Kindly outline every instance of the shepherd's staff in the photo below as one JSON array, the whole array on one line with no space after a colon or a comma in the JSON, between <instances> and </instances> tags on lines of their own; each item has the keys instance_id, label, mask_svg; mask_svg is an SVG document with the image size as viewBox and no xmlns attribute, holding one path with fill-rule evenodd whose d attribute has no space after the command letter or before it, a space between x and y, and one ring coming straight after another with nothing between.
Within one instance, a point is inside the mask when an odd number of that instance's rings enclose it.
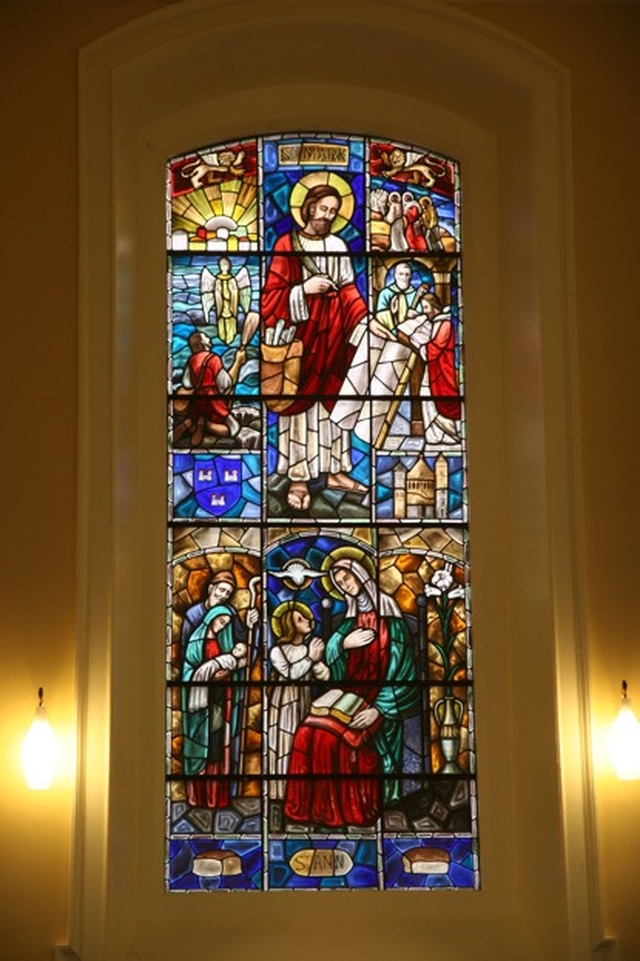
<instances>
[{"instance_id":1,"label":"shepherd's staff","mask_svg":"<svg viewBox=\"0 0 640 961\"><path fill-rule=\"evenodd\" d=\"M240 735L240 749L241 769L244 776L246 773L246 762L245 753L246 739L249 717L249 702L252 659L252 651L254 640L255 626L252 622L248 627L247 638L247 662L245 666L245 688L243 706L243 711ZM248 586L250 597L249 610L257 609L257 595L261 580L260 576L255 576L249 580Z\"/></svg>"}]
</instances>

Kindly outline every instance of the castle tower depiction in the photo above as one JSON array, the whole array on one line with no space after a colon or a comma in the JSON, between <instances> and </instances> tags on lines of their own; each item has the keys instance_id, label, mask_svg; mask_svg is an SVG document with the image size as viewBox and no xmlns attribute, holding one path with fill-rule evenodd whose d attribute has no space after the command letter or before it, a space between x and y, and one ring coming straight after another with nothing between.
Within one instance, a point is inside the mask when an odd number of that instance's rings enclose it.
<instances>
[{"instance_id":1,"label":"castle tower depiction","mask_svg":"<svg viewBox=\"0 0 640 961\"><path fill-rule=\"evenodd\" d=\"M448 463L446 457L441 453L436 457L435 468L435 514L436 518L446 518L448 514Z\"/></svg>"}]
</instances>

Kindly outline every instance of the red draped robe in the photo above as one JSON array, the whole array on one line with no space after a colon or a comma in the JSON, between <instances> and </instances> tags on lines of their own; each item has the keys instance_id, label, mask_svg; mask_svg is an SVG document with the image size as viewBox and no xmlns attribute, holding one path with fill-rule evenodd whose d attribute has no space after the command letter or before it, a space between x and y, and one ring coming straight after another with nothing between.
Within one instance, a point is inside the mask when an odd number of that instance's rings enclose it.
<instances>
[{"instance_id":1,"label":"red draped robe","mask_svg":"<svg viewBox=\"0 0 640 961\"><path fill-rule=\"evenodd\" d=\"M435 405L439 414L452 420L457 420L461 418L461 405L456 377L455 362L455 348L454 329L451 320L447 318L441 321L435 335L427 345L427 363L430 392L434 399Z\"/></svg>"},{"instance_id":2,"label":"red draped robe","mask_svg":"<svg viewBox=\"0 0 640 961\"><path fill-rule=\"evenodd\" d=\"M232 770L231 755L232 694L231 686L218 681L210 695L211 700L221 711L221 726L216 732L211 734L212 741L218 741L210 746L210 753L215 759L209 758L200 774L215 777L221 775L230 775ZM228 780L217 779L213 780L187 780L186 785L188 803L196 807L218 808L227 807L230 802L230 784ZM225 653L216 636L210 636L205 640L203 659L203 663Z\"/></svg>"},{"instance_id":3,"label":"red draped robe","mask_svg":"<svg viewBox=\"0 0 640 961\"><path fill-rule=\"evenodd\" d=\"M214 423L224 423L229 413L229 403L222 398L217 382L217 377L223 366L221 359L215 354L208 351L199 351L189 356L188 367L191 385L197 388L189 403L190 416L195 419L201 416Z\"/></svg>"},{"instance_id":4,"label":"red draped robe","mask_svg":"<svg viewBox=\"0 0 640 961\"><path fill-rule=\"evenodd\" d=\"M297 729L294 737L285 798L284 813L289 820L333 827L374 824L380 814L383 794L380 775L382 769L381 759L372 737L373 729L354 730L332 717L308 717ZM344 651L346 662L343 680L337 682L341 690L358 694L371 704L385 680L389 664L390 642L388 623L374 611L358 613L351 628L374 628L377 638L369 645Z\"/></svg>"},{"instance_id":5,"label":"red draped robe","mask_svg":"<svg viewBox=\"0 0 640 961\"><path fill-rule=\"evenodd\" d=\"M320 399L318 395L335 395L339 392L350 364L354 351L350 344L350 339L357 324L367 313L366 304L352 281L322 294L306 295L308 319L297 324L295 337L303 342L303 351L297 400L287 408L287 414L294 414L307 410ZM291 234L287 234L277 239L262 296L261 311L265 327L274 327L279 319L284 319L288 328L292 322L289 299L292 288L302 283L309 275L303 268L303 259L314 260L314 252L295 252ZM346 255L329 249L322 256L338 259ZM334 401L323 401L325 407L330 410Z\"/></svg>"}]
</instances>

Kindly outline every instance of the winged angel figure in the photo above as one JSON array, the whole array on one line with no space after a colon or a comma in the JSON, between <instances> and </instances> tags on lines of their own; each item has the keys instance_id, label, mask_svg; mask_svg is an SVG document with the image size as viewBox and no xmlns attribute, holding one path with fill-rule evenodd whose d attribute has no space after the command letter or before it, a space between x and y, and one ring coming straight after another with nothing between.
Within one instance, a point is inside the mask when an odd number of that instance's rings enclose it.
<instances>
[{"instance_id":1,"label":"winged angel figure","mask_svg":"<svg viewBox=\"0 0 640 961\"><path fill-rule=\"evenodd\" d=\"M231 344L237 333L239 308L246 315L249 309L251 300L251 283L249 273L244 265L236 274L232 273L230 259L222 256L219 262L219 270L215 275L207 266L202 270L200 287L202 307L205 323L209 322L210 313L215 306L218 337L224 344Z\"/></svg>"}]
</instances>

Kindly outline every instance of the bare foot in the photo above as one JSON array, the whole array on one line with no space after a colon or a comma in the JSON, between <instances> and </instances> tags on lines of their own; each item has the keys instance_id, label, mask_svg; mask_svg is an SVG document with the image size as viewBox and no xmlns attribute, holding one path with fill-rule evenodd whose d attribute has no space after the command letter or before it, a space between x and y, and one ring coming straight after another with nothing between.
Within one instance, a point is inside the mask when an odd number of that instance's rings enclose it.
<instances>
[{"instance_id":1,"label":"bare foot","mask_svg":"<svg viewBox=\"0 0 640 961\"><path fill-rule=\"evenodd\" d=\"M327 480L327 487L360 494L366 493L367 489L364 485L358 482L342 471L336 474L329 474Z\"/></svg>"},{"instance_id":2,"label":"bare foot","mask_svg":"<svg viewBox=\"0 0 640 961\"><path fill-rule=\"evenodd\" d=\"M434 424L455 441L460 442L461 438L454 421L439 414L434 419Z\"/></svg>"},{"instance_id":3,"label":"bare foot","mask_svg":"<svg viewBox=\"0 0 640 961\"><path fill-rule=\"evenodd\" d=\"M289 506L297 510L305 510L309 508L310 504L310 494L308 484L302 481L293 481L290 484L287 494L287 501Z\"/></svg>"}]
</instances>

